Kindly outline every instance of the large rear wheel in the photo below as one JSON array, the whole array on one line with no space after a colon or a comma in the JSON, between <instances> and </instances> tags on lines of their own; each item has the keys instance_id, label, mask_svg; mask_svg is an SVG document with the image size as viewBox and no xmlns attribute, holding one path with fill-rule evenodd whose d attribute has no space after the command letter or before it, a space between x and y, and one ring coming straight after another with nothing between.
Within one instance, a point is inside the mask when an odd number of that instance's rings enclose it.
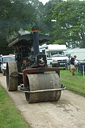
<instances>
[{"instance_id":1,"label":"large rear wheel","mask_svg":"<svg viewBox=\"0 0 85 128\"><path fill-rule=\"evenodd\" d=\"M18 73L17 65L15 61L11 61L13 62L8 62L6 66L6 77L7 89L10 91L17 91L18 83L18 77L15 76L14 78L12 75L12 73L16 73L14 74Z\"/></svg>"}]
</instances>

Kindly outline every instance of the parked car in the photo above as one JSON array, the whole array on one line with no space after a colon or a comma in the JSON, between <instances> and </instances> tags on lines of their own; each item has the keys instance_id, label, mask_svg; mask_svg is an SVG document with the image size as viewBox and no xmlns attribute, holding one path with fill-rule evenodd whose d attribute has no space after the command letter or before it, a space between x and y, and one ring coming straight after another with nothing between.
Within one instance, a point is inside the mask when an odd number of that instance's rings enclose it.
<instances>
[{"instance_id":1,"label":"parked car","mask_svg":"<svg viewBox=\"0 0 85 128\"><path fill-rule=\"evenodd\" d=\"M15 55L3 55L1 59L1 71L3 74L4 76L6 72L6 63L9 61L14 61L15 59Z\"/></svg>"},{"instance_id":2,"label":"parked car","mask_svg":"<svg viewBox=\"0 0 85 128\"><path fill-rule=\"evenodd\" d=\"M0 56L0 73L1 71L1 63L2 53Z\"/></svg>"},{"instance_id":3,"label":"parked car","mask_svg":"<svg viewBox=\"0 0 85 128\"><path fill-rule=\"evenodd\" d=\"M52 57L52 67L62 67L67 68L68 62L69 64L69 60L68 56L66 56L62 54L54 54Z\"/></svg>"}]
</instances>

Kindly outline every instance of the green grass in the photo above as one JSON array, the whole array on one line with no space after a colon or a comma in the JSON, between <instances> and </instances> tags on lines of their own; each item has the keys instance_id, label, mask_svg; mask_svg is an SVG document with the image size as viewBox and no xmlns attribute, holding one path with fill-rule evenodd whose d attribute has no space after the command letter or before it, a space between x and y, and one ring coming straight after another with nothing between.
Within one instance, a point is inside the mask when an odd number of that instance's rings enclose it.
<instances>
[{"instance_id":1,"label":"green grass","mask_svg":"<svg viewBox=\"0 0 85 128\"><path fill-rule=\"evenodd\" d=\"M28 128L28 126L24 119L21 115L17 108L16 108L14 104L11 100L10 98L2 87L1 85L0 88L0 128Z\"/></svg>"},{"instance_id":2,"label":"green grass","mask_svg":"<svg viewBox=\"0 0 85 128\"><path fill-rule=\"evenodd\" d=\"M72 73L68 70L61 70L60 73L60 80L62 84L66 86L66 89L72 91L76 92L76 93L81 95L85 97L85 76L84 76L81 74L77 74L74 76L72 76Z\"/></svg>"},{"instance_id":3,"label":"green grass","mask_svg":"<svg viewBox=\"0 0 85 128\"><path fill-rule=\"evenodd\" d=\"M60 81L66 88L66 90L69 90L74 92L85 97L85 74L83 77L83 74L77 74L74 76L72 76L72 73L68 70L60 70ZM55 71L49 71L51 72L46 72L49 73L55 73ZM76 70L75 74L77 72Z\"/></svg>"}]
</instances>

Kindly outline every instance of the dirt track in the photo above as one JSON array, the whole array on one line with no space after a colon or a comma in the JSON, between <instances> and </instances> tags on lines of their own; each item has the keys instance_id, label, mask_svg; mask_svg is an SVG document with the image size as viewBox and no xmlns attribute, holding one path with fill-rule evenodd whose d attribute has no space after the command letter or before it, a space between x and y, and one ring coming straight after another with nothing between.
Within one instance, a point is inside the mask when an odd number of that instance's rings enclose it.
<instances>
[{"instance_id":1,"label":"dirt track","mask_svg":"<svg viewBox=\"0 0 85 128\"><path fill-rule=\"evenodd\" d=\"M11 98L14 102L16 106L20 111L21 113L24 117L26 121L29 125L32 128L85 128L85 98L82 97L66 90L64 91L62 91L61 99L57 102L52 102L40 103L28 104L25 99L24 93L20 92L8 92L6 86L6 80L5 76L3 76L0 72L0 82L5 89L8 93Z\"/></svg>"}]
</instances>

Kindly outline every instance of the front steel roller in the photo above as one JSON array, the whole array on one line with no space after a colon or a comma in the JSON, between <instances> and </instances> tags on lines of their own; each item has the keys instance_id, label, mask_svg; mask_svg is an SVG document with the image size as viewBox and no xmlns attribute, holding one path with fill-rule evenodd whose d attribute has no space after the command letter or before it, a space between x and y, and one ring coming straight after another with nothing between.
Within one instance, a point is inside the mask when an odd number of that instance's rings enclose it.
<instances>
[{"instance_id":1,"label":"front steel roller","mask_svg":"<svg viewBox=\"0 0 85 128\"><path fill-rule=\"evenodd\" d=\"M17 71L18 73L17 65L15 61L11 61L13 62L8 62L6 68L6 77L7 89L10 91L17 91L18 81L18 77L16 77Z\"/></svg>"},{"instance_id":2,"label":"front steel roller","mask_svg":"<svg viewBox=\"0 0 85 128\"><path fill-rule=\"evenodd\" d=\"M47 73L43 73L45 74L31 74L27 75L28 81L28 85L29 91L27 92L25 92L26 99L29 103L36 102L54 101L58 101L60 99L61 93L61 86L58 74L56 73L51 73L53 74Z\"/></svg>"}]
</instances>

